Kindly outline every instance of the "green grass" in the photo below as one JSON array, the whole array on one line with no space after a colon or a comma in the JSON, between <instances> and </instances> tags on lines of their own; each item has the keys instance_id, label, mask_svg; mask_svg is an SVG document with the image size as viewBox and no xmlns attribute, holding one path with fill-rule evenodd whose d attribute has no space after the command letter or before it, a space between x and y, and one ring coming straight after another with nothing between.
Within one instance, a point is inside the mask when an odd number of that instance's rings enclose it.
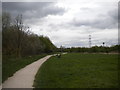
<instances>
[{"instance_id":1,"label":"green grass","mask_svg":"<svg viewBox=\"0 0 120 90\"><path fill-rule=\"evenodd\" d=\"M71 54L62 55L62 57L61 58L53 57L49 59L49 60L45 62L39 70L36 76L36 78L34 82L34 87L39 88L117 88L118 86L118 68L117 63L118 65L118 55L97 54L87 54L73 53L69 53Z\"/></svg>"},{"instance_id":2,"label":"green grass","mask_svg":"<svg viewBox=\"0 0 120 90\"><path fill-rule=\"evenodd\" d=\"M7 56L3 56L2 65L2 82L6 80L8 77L12 76L15 72L29 64L30 64L35 61L45 56L47 54L43 54L39 55L35 55L30 57L31 56L27 57L19 58L15 58L11 57L13 58Z\"/></svg>"}]
</instances>

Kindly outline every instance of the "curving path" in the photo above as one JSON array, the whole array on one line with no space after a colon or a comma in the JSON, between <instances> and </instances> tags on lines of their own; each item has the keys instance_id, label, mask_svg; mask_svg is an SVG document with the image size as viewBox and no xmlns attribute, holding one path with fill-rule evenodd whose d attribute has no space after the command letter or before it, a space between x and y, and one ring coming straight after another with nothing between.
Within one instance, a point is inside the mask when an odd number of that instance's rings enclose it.
<instances>
[{"instance_id":1,"label":"curving path","mask_svg":"<svg viewBox=\"0 0 120 90\"><path fill-rule=\"evenodd\" d=\"M2 84L2 88L35 88L33 87L32 87L34 82L35 76L38 70L43 63L53 55L49 55L39 60L34 62L31 64L30 64L16 72L12 77L10 77Z\"/></svg>"}]
</instances>

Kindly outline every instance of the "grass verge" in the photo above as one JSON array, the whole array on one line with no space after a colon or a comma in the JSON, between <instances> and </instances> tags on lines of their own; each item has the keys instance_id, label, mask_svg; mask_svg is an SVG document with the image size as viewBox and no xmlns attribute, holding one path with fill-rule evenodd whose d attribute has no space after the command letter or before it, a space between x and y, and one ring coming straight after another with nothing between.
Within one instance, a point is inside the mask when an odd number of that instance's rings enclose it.
<instances>
[{"instance_id":1,"label":"grass verge","mask_svg":"<svg viewBox=\"0 0 120 90\"><path fill-rule=\"evenodd\" d=\"M2 82L4 82L7 78L11 76L17 71L22 68L23 68L27 65L30 64L35 61L45 56L47 54L40 54L42 55L37 55L31 56L20 58L16 58L5 56L3 56L2 65Z\"/></svg>"},{"instance_id":2,"label":"grass verge","mask_svg":"<svg viewBox=\"0 0 120 90\"><path fill-rule=\"evenodd\" d=\"M69 53L71 54L62 55L62 58L52 57L43 64L36 75L36 78L34 82L34 87L39 88L117 88L118 86L118 55L96 54L87 54L73 53Z\"/></svg>"}]
</instances>

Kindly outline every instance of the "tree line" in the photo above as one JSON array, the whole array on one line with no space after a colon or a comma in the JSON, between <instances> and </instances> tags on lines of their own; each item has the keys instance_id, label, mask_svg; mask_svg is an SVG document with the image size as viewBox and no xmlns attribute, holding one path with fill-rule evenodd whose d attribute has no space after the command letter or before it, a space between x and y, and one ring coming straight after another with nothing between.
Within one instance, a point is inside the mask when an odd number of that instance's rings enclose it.
<instances>
[{"instance_id":1,"label":"tree line","mask_svg":"<svg viewBox=\"0 0 120 90\"><path fill-rule=\"evenodd\" d=\"M29 29L29 27L24 25L23 20L23 19L22 15L19 15L12 19L10 14L7 12L3 12L2 19L2 54L5 55L13 55L17 57L25 56L30 55L34 55L44 53L49 53L53 52L57 49L55 45L51 42L49 38L44 36L40 36L31 32Z\"/></svg>"},{"instance_id":2,"label":"tree line","mask_svg":"<svg viewBox=\"0 0 120 90\"><path fill-rule=\"evenodd\" d=\"M86 52L89 53L119 53L120 51L120 45L114 45L109 47L107 46L94 46L90 48L84 47L77 47L65 48L63 47L59 48L59 51L66 52L73 52L86 53Z\"/></svg>"}]
</instances>

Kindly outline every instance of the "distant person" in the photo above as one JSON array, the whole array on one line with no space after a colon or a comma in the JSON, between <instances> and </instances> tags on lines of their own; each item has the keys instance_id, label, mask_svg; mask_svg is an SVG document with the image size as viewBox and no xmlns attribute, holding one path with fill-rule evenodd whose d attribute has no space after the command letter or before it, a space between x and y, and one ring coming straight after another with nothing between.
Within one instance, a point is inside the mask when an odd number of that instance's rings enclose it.
<instances>
[{"instance_id":1,"label":"distant person","mask_svg":"<svg viewBox=\"0 0 120 90\"><path fill-rule=\"evenodd\" d=\"M57 54L57 57L60 58L61 58L61 54Z\"/></svg>"}]
</instances>

